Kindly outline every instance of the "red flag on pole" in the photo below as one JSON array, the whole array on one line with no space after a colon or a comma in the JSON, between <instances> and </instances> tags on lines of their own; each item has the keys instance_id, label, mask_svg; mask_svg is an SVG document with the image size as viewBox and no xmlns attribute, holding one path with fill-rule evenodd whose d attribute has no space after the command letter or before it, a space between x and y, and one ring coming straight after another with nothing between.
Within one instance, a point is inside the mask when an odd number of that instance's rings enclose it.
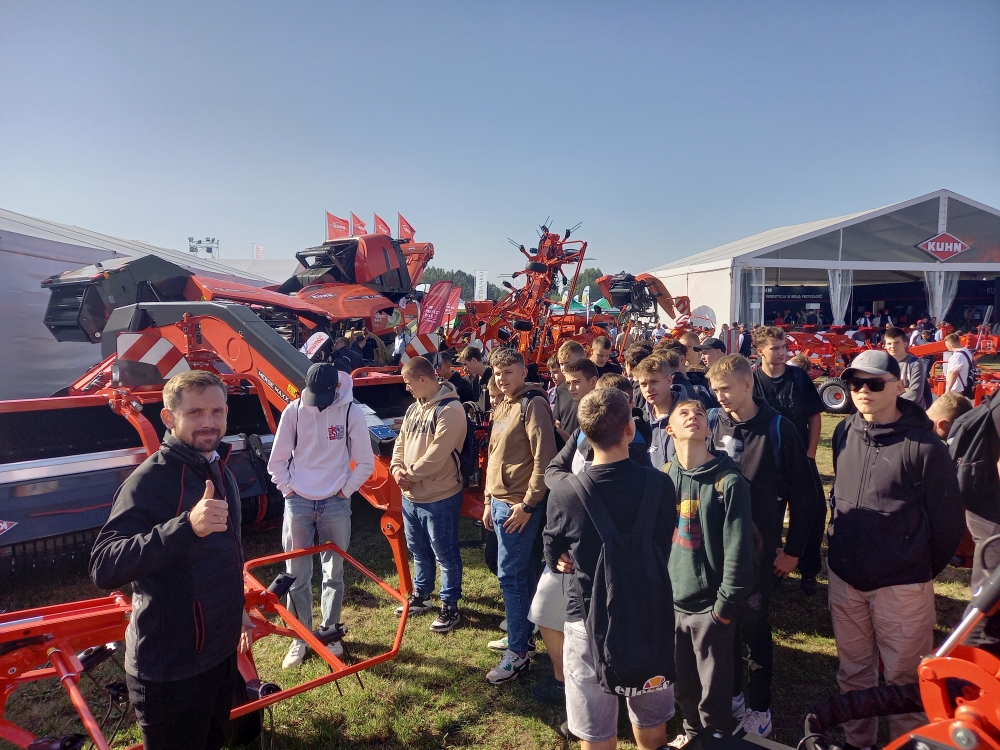
<instances>
[{"instance_id":1,"label":"red flag on pole","mask_svg":"<svg viewBox=\"0 0 1000 750\"><path fill-rule=\"evenodd\" d=\"M449 296L447 300L443 317L443 321L446 323L452 320L456 317L457 312L461 299L462 287L453 287L450 292Z\"/></svg>"},{"instance_id":2,"label":"red flag on pole","mask_svg":"<svg viewBox=\"0 0 1000 750\"><path fill-rule=\"evenodd\" d=\"M417 331L418 335L434 333L441 324L452 287L452 282L441 280L432 286L421 302L421 311Z\"/></svg>"},{"instance_id":3,"label":"red flag on pole","mask_svg":"<svg viewBox=\"0 0 1000 750\"><path fill-rule=\"evenodd\" d=\"M329 241L335 239L349 236L350 231L349 222L345 219L336 216L326 211L326 240Z\"/></svg>"},{"instance_id":4,"label":"red flag on pole","mask_svg":"<svg viewBox=\"0 0 1000 750\"><path fill-rule=\"evenodd\" d=\"M376 234L382 234L391 237L391 230L388 224L376 214L374 214L374 225Z\"/></svg>"},{"instance_id":5,"label":"red flag on pole","mask_svg":"<svg viewBox=\"0 0 1000 750\"><path fill-rule=\"evenodd\" d=\"M399 228L398 239L407 239L412 240L415 233L413 227L405 219L401 214L398 214L398 222Z\"/></svg>"},{"instance_id":6,"label":"red flag on pole","mask_svg":"<svg viewBox=\"0 0 1000 750\"><path fill-rule=\"evenodd\" d=\"M352 212L351 215L352 228L351 232L351 236L359 236L367 234L366 224L362 221Z\"/></svg>"}]
</instances>

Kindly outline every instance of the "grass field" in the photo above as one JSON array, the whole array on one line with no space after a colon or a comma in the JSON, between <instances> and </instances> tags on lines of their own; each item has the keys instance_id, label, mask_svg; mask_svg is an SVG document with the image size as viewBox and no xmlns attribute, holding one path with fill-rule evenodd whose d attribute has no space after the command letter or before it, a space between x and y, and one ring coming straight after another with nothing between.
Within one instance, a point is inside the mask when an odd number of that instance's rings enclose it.
<instances>
[{"instance_id":1,"label":"grass field","mask_svg":"<svg viewBox=\"0 0 1000 750\"><path fill-rule=\"evenodd\" d=\"M362 673L363 688L353 676L340 681L343 695L331 684L279 704L274 711L275 747L291 749L320 748L560 748L566 746L555 730L565 717L561 709L541 707L529 695L530 686L551 676L550 660L541 652L528 676L511 685L492 687L483 679L498 657L486 648L486 641L499 637L503 610L497 581L483 564L481 549L463 548L465 568L461 626L445 637L428 631L432 616L411 617L398 658ZM771 738L794 746L801 736L804 716L814 703L836 693L837 662L826 598L824 577L816 597L804 597L795 578L777 586L772 607L775 642L774 704L772 709L775 731ZM388 650L397 624L392 600L348 567L344 619L350 628L349 647L356 657ZM0 609L12 610L101 595L82 571L69 571L0 584ZM78 728L66 697L53 680L18 691L9 702L9 717L38 734L71 732ZM379 513L363 502L354 503L352 554L391 584L397 584L395 569L386 543L378 528ZM286 687L325 672L325 664L311 657L299 668L283 672L280 667L287 641L273 638L259 642L254 651L262 676ZM969 597L968 571L948 569L935 584L941 637L958 619ZM281 543L277 532L246 537L247 559L277 551ZM838 418L824 416L819 468L827 485L832 471L829 439ZM108 664L99 668L96 681L102 683L123 678ZM480 527L463 520L462 537L470 541L480 539ZM625 717L620 722L620 748L634 747ZM99 719L103 712L99 691L84 681ZM133 724L116 748L139 740ZM266 584L277 571L261 571L259 576ZM0 740L0 748L13 747Z\"/></svg>"}]
</instances>

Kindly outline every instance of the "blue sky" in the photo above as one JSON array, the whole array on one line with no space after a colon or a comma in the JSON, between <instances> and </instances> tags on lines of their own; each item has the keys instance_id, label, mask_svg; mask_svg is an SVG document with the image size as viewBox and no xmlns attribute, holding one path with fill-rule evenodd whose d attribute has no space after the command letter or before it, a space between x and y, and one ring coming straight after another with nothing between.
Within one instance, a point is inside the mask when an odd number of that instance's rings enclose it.
<instances>
[{"instance_id":1,"label":"blue sky","mask_svg":"<svg viewBox=\"0 0 1000 750\"><path fill-rule=\"evenodd\" d=\"M583 221L579 233L604 271L640 270L766 229L849 213L945 188L1000 207L1000 6L999 2L807 2L487 3L37 3L0 1L0 207L106 233L184 250L187 236L220 238L223 256L249 256L251 242L264 243L266 257L283 257L322 241L323 211L392 219L399 210L437 250L437 266L490 270L492 278L524 266L505 238L532 241L537 224L550 215L559 230Z\"/></svg>"}]
</instances>

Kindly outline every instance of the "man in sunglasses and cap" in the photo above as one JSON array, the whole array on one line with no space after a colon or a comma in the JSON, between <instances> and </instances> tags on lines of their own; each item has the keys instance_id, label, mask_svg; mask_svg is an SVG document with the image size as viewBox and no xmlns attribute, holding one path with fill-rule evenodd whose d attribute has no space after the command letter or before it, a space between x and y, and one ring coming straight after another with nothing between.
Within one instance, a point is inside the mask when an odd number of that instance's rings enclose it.
<instances>
[{"instance_id":1,"label":"man in sunglasses and cap","mask_svg":"<svg viewBox=\"0 0 1000 750\"><path fill-rule=\"evenodd\" d=\"M268 463L268 472L285 499L282 532L283 549L287 552L331 541L346 552L351 534L351 497L374 472L374 456L365 416L360 407L353 402L353 384L350 376L329 363L317 363L309 368L301 397L287 406L281 416ZM327 646L336 657L344 653L339 636L346 632L339 622L344 595L343 557L328 550L321 553L322 579L320 638L327 635L335 638ZM290 559L286 564L288 574L296 578L288 594L288 609L307 627L312 628L313 608L312 580L313 564L312 555ZM300 665L307 655L308 647L304 641L295 638L281 666L288 668Z\"/></svg>"},{"instance_id":2,"label":"man in sunglasses and cap","mask_svg":"<svg viewBox=\"0 0 1000 750\"><path fill-rule=\"evenodd\" d=\"M885 351L869 350L858 355L843 375L858 411L837 425L833 439L835 482L831 495L832 514L828 532L829 604L840 665L837 679L842 691L865 689L878 685L878 653L882 657L887 685L915 684L920 658L933 650L933 630L936 621L933 580L950 561L964 532L964 514L953 463L943 442L934 434L930 420L916 403L902 398L904 390L898 361ZM876 743L877 719L845 722L846 750L871 747ZM926 721L924 714L902 714L889 717L890 734L893 739Z\"/></svg>"}]
</instances>

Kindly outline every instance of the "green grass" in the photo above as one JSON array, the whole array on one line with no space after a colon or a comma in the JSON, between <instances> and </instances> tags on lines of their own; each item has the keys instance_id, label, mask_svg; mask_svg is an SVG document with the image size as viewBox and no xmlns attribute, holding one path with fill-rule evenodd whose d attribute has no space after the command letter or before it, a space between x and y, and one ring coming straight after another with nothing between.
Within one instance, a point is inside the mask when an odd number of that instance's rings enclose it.
<instances>
[{"instance_id":1,"label":"green grass","mask_svg":"<svg viewBox=\"0 0 1000 750\"><path fill-rule=\"evenodd\" d=\"M561 709L541 707L530 698L529 687L551 676L549 659L541 652L528 676L511 685L489 686L483 677L499 658L485 647L487 641L501 636L498 626L504 614L497 581L483 564L481 549L465 548L461 626L444 637L428 630L433 614L410 618L399 657L362 673L363 688L353 676L340 681L342 696L333 683L279 704L274 711L277 749L324 748L561 748L565 745L554 729L566 718ZM837 661L826 597L826 579L821 576L819 593L813 598L802 595L795 577L775 587L771 618L776 632L772 739L794 746L802 734L803 717L814 703L837 693ZM355 658L388 651L396 627L395 602L348 566L344 618L350 629L348 645ZM8 717L39 734L76 731L77 725L68 701L54 680L19 689L8 703ZM0 609L12 610L101 595L81 571L65 572L0 583ZM365 503L355 501L351 553L393 586L398 582L389 549L378 527L380 514ZM257 643L254 654L262 677L286 687L326 673L325 664L310 657L300 668L284 671L279 668L287 645L286 639L270 638ZM941 638L958 619L969 598L968 571L948 569L935 584ZM246 536L247 558L273 553L281 546L278 532ZM826 416L817 464L828 487L831 476L830 437L838 418ZM634 748L624 711L620 712L620 748ZM462 538L470 541L480 539L480 529L469 520L462 520ZM100 683L123 678L109 665L102 665L95 676ZM99 719L101 706L98 690L83 682ZM139 740L134 725L118 748ZM277 570L259 570L259 577L266 585ZM680 731L677 717L669 730ZM0 748L13 747L0 740Z\"/></svg>"}]
</instances>

